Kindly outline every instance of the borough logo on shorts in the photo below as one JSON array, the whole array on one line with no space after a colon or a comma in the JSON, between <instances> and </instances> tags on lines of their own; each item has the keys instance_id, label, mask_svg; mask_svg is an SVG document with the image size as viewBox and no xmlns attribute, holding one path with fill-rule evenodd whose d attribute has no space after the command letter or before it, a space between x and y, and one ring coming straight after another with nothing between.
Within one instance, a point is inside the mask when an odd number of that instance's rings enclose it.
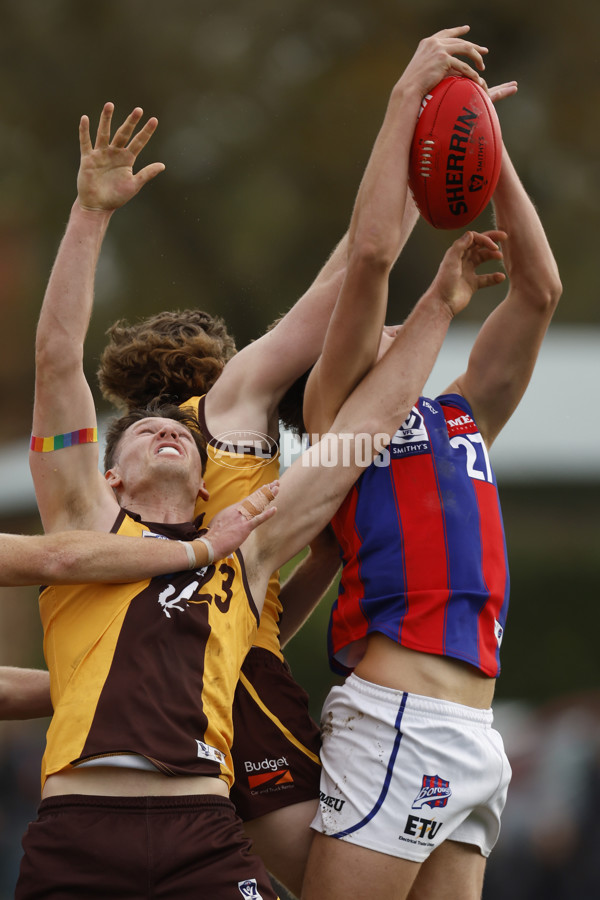
<instances>
[{"instance_id":1,"label":"borough logo on shorts","mask_svg":"<svg viewBox=\"0 0 600 900\"><path fill-rule=\"evenodd\" d=\"M426 805L432 808L440 808L446 806L452 793L449 782L443 779L438 775L423 775L421 788L412 805L412 809L421 809Z\"/></svg>"}]
</instances>

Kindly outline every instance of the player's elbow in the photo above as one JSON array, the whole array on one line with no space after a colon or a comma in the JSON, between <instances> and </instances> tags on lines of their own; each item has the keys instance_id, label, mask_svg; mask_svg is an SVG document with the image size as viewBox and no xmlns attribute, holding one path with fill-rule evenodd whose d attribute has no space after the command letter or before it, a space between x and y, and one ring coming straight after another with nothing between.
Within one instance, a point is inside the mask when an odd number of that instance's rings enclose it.
<instances>
[{"instance_id":1,"label":"player's elbow","mask_svg":"<svg viewBox=\"0 0 600 900\"><path fill-rule=\"evenodd\" d=\"M398 243L392 234L392 229L385 231L377 229L361 229L354 237L349 248L348 265L348 270L366 275L371 274L379 276L388 274L396 261L398 253Z\"/></svg>"},{"instance_id":2,"label":"player's elbow","mask_svg":"<svg viewBox=\"0 0 600 900\"><path fill-rule=\"evenodd\" d=\"M52 545L40 553L38 560L40 570L39 582L50 585L63 584L71 584L81 580L82 557L79 552L71 548L67 549Z\"/></svg>"},{"instance_id":3,"label":"player's elbow","mask_svg":"<svg viewBox=\"0 0 600 900\"><path fill-rule=\"evenodd\" d=\"M549 317L554 313L562 294L563 288L559 273L556 264L551 264L542 271L530 271L523 279L520 289L523 295L527 297L530 305Z\"/></svg>"},{"instance_id":4,"label":"player's elbow","mask_svg":"<svg viewBox=\"0 0 600 900\"><path fill-rule=\"evenodd\" d=\"M50 376L55 377L63 377L73 370L83 368L83 346L78 346L63 333L59 334L37 333L35 347L35 363L37 375L46 378Z\"/></svg>"}]
</instances>

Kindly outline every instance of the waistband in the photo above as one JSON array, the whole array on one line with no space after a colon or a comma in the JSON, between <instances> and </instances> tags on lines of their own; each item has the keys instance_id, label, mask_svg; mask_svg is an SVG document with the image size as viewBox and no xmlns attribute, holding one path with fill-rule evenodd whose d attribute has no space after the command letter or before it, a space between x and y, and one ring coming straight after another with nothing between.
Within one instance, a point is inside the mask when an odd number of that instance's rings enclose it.
<instances>
[{"instance_id":1,"label":"waistband","mask_svg":"<svg viewBox=\"0 0 600 900\"><path fill-rule=\"evenodd\" d=\"M124 812L171 812L175 810L201 811L216 808L229 809L235 813L235 806L229 798L214 794L194 795L162 796L107 796L76 794L64 794L42 799L37 812L65 811L72 809L92 808Z\"/></svg>"},{"instance_id":2,"label":"waistband","mask_svg":"<svg viewBox=\"0 0 600 900\"><path fill-rule=\"evenodd\" d=\"M407 710L423 713L430 716L445 718L450 718L454 721L461 720L491 728L493 721L493 710L476 708L453 702L398 690L364 680L352 673L346 680L342 687L353 693L372 699L387 706L397 709L402 705Z\"/></svg>"}]
</instances>

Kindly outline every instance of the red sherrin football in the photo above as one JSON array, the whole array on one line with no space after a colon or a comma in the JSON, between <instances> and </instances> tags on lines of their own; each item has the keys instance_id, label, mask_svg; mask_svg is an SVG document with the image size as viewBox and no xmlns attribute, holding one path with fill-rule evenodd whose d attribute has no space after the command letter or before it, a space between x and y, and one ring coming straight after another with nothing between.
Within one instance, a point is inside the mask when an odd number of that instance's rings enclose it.
<instances>
[{"instance_id":1,"label":"red sherrin football","mask_svg":"<svg viewBox=\"0 0 600 900\"><path fill-rule=\"evenodd\" d=\"M409 166L409 185L416 204L422 216L436 228L445 229L463 228L479 215L490 201L500 173L502 154L502 142L500 125L494 106L485 91L467 77L448 76L437 85L423 99L412 143Z\"/></svg>"}]
</instances>

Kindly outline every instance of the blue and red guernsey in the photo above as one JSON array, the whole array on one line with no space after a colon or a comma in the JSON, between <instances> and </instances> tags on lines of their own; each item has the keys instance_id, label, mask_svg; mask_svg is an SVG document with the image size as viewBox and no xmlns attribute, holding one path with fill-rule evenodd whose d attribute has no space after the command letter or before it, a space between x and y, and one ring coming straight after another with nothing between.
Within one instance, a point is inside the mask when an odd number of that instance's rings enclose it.
<instances>
[{"instance_id":1,"label":"blue and red guernsey","mask_svg":"<svg viewBox=\"0 0 600 900\"><path fill-rule=\"evenodd\" d=\"M347 675L364 654L366 635L378 631L409 649L452 657L470 663L492 678L500 672L499 651L505 625L509 595L509 577L503 524L496 482L484 443L467 402L461 395L447 394L432 400L421 397L384 452L363 472L332 521L340 545L344 564L338 597L333 607L329 627L329 655L333 670Z\"/></svg>"}]
</instances>

